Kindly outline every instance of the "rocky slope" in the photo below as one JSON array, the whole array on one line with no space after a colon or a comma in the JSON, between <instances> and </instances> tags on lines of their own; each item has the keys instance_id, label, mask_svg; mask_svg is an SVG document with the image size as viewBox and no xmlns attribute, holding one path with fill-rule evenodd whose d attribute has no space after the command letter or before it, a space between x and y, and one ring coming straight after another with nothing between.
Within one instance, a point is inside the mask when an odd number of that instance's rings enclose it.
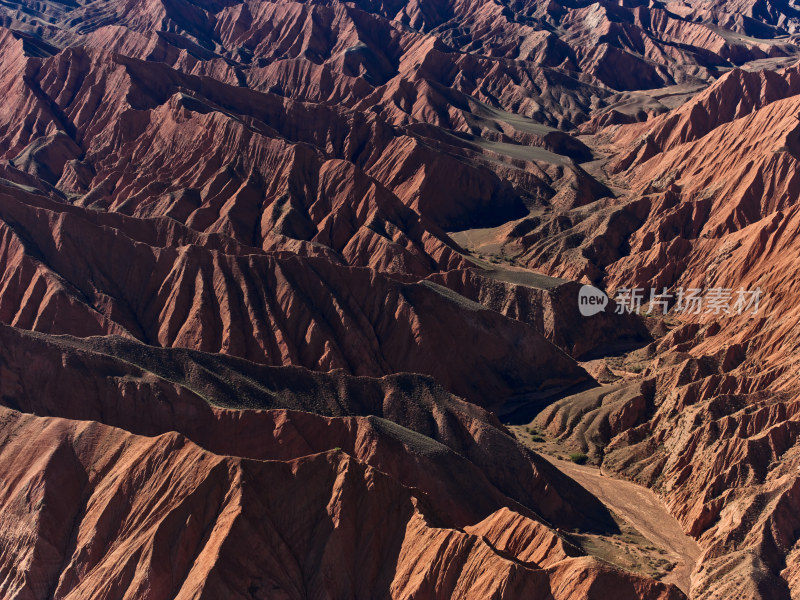
<instances>
[{"instance_id":1,"label":"rocky slope","mask_svg":"<svg viewBox=\"0 0 800 600\"><path fill-rule=\"evenodd\" d=\"M652 487L703 551L689 589L692 598L789 598L797 595L800 533L796 474L797 260L800 80L797 67L777 68L796 57L797 9L785 2L559 2L196 0L53 1L8 0L0 10L0 327L0 475L9 483L0 494L0 589L5 598L585 598L678 599L679 589L602 562L577 537L619 535L618 522L596 498L515 439L497 418L538 414L536 425L613 473ZM647 321L609 309L590 318L580 315L576 297L583 282L602 286L763 288L767 299L760 315L686 315ZM602 357L636 348L627 366Z\"/></svg>"},{"instance_id":2,"label":"rocky slope","mask_svg":"<svg viewBox=\"0 0 800 600\"><path fill-rule=\"evenodd\" d=\"M575 223L563 236L584 232L585 238L561 266L614 290L623 287L763 290L759 312L738 314L732 304L726 311L673 314L652 325L661 339L631 356L626 368L633 382L569 397L547 408L535 422L570 446L587 452L606 469L657 489L687 532L697 538L704 552L693 580L692 597L790 598L797 595L795 548L800 535L797 513L797 355L797 292L793 268L800 258L796 245L798 144L796 68L775 72L733 71L679 109L643 124L612 126L598 133L599 148L624 147L607 165L619 197L586 220L575 210L564 215ZM600 255L591 252L606 245L609 238L625 242ZM534 243L527 248L533 264L545 257ZM637 378L631 370L644 370Z\"/></svg>"},{"instance_id":3,"label":"rocky slope","mask_svg":"<svg viewBox=\"0 0 800 600\"><path fill-rule=\"evenodd\" d=\"M3 294L0 310L3 320L15 326L50 333L80 335L118 334L166 347L184 347L227 354L271 365L296 364L319 370L344 369L356 375L378 376L399 371L431 374L450 390L484 406L497 406L514 394L533 392L551 394L591 379L575 362L532 327L488 309L432 282L393 278L371 269L349 267L324 259L260 251L240 245L230 238L204 235L170 221L132 219L55 202L13 190L1 203Z\"/></svg>"},{"instance_id":4,"label":"rocky slope","mask_svg":"<svg viewBox=\"0 0 800 600\"><path fill-rule=\"evenodd\" d=\"M489 414L448 394L421 376L357 379L340 374L316 375L302 369L266 368L223 357L153 348L112 338L82 340L33 334L2 326L2 399L17 410L2 407L0 458L8 485L1 500L16 524L3 529L3 594L24 598L146 597L150 598L267 597L302 589L314 597L439 594L449 597L601 597L608 585L629 597L681 598L678 589L628 574L590 558L560 536L550 523L599 532L617 526L599 502L512 438ZM201 393L236 404L245 397L269 407L287 405L304 409L235 410L210 406ZM494 468L498 456L504 456L506 471ZM326 417L308 412L367 415ZM156 373L138 366L156 364Z\"/></svg>"}]
</instances>

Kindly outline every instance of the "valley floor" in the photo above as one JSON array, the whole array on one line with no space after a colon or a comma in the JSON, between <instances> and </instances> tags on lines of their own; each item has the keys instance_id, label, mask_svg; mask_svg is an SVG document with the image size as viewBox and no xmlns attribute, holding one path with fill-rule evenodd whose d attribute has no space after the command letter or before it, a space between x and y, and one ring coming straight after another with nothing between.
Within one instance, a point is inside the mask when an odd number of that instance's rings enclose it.
<instances>
[{"instance_id":1,"label":"valley floor","mask_svg":"<svg viewBox=\"0 0 800 600\"><path fill-rule=\"evenodd\" d=\"M670 515L660 498L652 491L637 484L611 476L599 468L587 465L579 465L567 460L545 455L553 465L580 484L604 503L612 512L638 531L657 548L666 551L667 558L675 562L674 568L662 578L663 582L675 584L688 595L690 587L690 577L700 553L700 549L696 542L684 533L676 519Z\"/></svg>"}]
</instances>

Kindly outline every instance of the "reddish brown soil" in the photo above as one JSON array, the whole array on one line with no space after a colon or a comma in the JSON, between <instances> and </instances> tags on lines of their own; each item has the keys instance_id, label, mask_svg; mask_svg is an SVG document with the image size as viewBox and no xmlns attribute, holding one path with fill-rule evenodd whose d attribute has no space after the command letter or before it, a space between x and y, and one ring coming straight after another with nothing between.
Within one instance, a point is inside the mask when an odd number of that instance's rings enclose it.
<instances>
[{"instance_id":1,"label":"reddish brown soil","mask_svg":"<svg viewBox=\"0 0 800 600\"><path fill-rule=\"evenodd\" d=\"M695 598L790 599L800 590L800 404L797 397L800 235L800 82L797 9L787 2L579 2L192 0L10 0L0 6L0 477L0 594L10 598L422 598L663 599ZM673 315L647 319L612 311L584 318L576 298L584 282L612 291L622 286L761 288L766 296L759 315ZM668 577L605 562L587 541L621 534L609 506L682 562ZM611 476L600 484L586 469L568 468L584 488L516 439L499 418L536 427L547 446L581 453Z\"/></svg>"}]
</instances>

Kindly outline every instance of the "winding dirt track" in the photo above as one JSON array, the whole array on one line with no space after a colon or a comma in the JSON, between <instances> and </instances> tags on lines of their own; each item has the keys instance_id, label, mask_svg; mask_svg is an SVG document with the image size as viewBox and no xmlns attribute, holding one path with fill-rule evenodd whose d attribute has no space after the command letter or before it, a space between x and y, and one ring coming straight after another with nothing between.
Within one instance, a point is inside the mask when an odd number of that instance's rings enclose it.
<instances>
[{"instance_id":1,"label":"winding dirt track","mask_svg":"<svg viewBox=\"0 0 800 600\"><path fill-rule=\"evenodd\" d=\"M557 468L575 480L598 498L609 508L635 528L655 545L666 550L677 562L677 565L662 581L675 584L688 595L691 587L691 575L700 554L700 549L696 542L684 533L676 519L669 514L664 505L654 492L635 483L601 474L601 470L595 467L578 465L570 462L543 455Z\"/></svg>"}]
</instances>

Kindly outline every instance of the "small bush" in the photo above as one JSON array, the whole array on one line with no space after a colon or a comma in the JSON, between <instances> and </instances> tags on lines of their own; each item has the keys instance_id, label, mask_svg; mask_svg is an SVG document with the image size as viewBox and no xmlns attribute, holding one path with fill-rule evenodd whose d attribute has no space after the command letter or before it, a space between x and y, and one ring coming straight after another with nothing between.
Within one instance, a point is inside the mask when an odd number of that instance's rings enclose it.
<instances>
[{"instance_id":1,"label":"small bush","mask_svg":"<svg viewBox=\"0 0 800 600\"><path fill-rule=\"evenodd\" d=\"M573 453L569 455L569 459L574 463L581 465L585 464L588 460L588 456L583 453Z\"/></svg>"},{"instance_id":2,"label":"small bush","mask_svg":"<svg viewBox=\"0 0 800 600\"><path fill-rule=\"evenodd\" d=\"M541 443L546 441L545 438L540 435L536 434L534 434L530 437L532 442Z\"/></svg>"}]
</instances>

